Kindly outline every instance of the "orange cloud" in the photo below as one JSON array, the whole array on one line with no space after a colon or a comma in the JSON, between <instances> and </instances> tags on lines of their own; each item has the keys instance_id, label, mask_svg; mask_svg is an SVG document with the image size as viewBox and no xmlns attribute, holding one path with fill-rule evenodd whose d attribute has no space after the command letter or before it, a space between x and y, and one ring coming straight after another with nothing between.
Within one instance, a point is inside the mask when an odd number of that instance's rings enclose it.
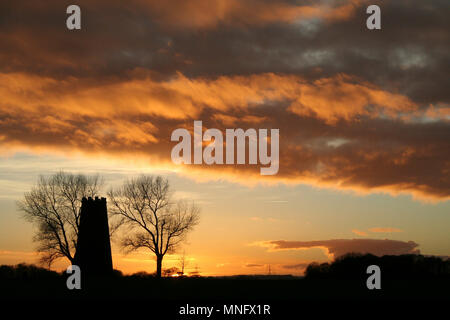
<instances>
[{"instance_id":1,"label":"orange cloud","mask_svg":"<svg viewBox=\"0 0 450 320\"><path fill-rule=\"evenodd\" d=\"M409 112L413 111L417 109L417 105L406 97L401 95L386 92L367 83L353 83L351 78L345 75L336 76L338 77L317 80L310 84L304 84L301 88L299 96L294 103L290 106L289 110L300 115L313 115L330 123L334 123L342 118L349 120L353 119L356 115L361 116L365 115L378 116L385 112L389 116L394 117L400 112L404 111Z\"/></svg>"},{"instance_id":2,"label":"orange cloud","mask_svg":"<svg viewBox=\"0 0 450 320\"><path fill-rule=\"evenodd\" d=\"M360 236L368 236L368 235L365 231L361 231L356 229L353 229L352 232L357 235Z\"/></svg>"},{"instance_id":3,"label":"orange cloud","mask_svg":"<svg viewBox=\"0 0 450 320\"><path fill-rule=\"evenodd\" d=\"M355 83L352 77L344 75L318 80L310 83L298 76L286 75L278 75L270 73L246 76L223 76L216 79L190 79L179 73L173 78L163 82L153 80L150 76L117 82L90 83L84 79L71 78L62 81L51 78L21 73L0 73L0 93L3 98L2 111L13 108L20 108L20 112L41 112L45 121L53 127L68 127L68 122L61 121L83 116L116 118L120 119L125 115L152 115L172 119L196 118L205 107L220 111L229 111L235 109L244 109L270 101L287 101L291 103L288 110L300 115L310 115L333 123L340 119L350 120L357 116L367 115L375 117L383 113L395 118L399 112L412 112L418 107L405 96L387 92L367 83ZM258 123L266 118L254 115L246 115L244 121ZM237 118L230 115L214 115L218 119L228 124ZM59 121L53 116L58 113ZM149 129L155 131L150 125Z\"/></svg>"},{"instance_id":4,"label":"orange cloud","mask_svg":"<svg viewBox=\"0 0 450 320\"><path fill-rule=\"evenodd\" d=\"M5 149L13 150L18 147L65 152L81 151L85 153L122 158L132 156L147 161L153 166L165 166L197 179L221 178L248 184L257 183L306 183L318 186L361 192L387 192L394 194L406 192L422 198L447 199L450 194L448 148L443 147L448 143L446 128L439 122L429 125L406 120L405 115L416 115L418 106L406 97L396 93L392 93L347 75L342 75L311 81L298 76L269 73L241 76L223 76L215 78L189 78L179 73L172 78L161 80L142 70L134 70L127 79L119 80L68 78L63 80L23 73L0 73L0 143ZM237 127L281 128L279 175L262 179L254 166L220 166L175 167L170 160L170 151L174 143L170 141L171 132L180 127L192 129L193 120L203 120L204 127L221 129ZM419 139L415 136L418 131L423 132Z\"/></svg>"}]
</instances>

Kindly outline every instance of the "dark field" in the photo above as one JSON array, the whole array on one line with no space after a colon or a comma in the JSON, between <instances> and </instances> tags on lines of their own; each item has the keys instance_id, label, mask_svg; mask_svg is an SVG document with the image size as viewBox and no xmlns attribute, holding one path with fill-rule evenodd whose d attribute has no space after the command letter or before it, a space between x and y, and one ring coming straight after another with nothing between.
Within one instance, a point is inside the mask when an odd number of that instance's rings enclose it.
<instances>
[{"instance_id":1,"label":"dark field","mask_svg":"<svg viewBox=\"0 0 450 320\"><path fill-rule=\"evenodd\" d=\"M416 301L441 302L450 302L450 290L449 261L433 257L425 257L416 255L375 257L370 255L349 255L330 264L309 265L305 277L276 276L193 277L167 278L157 279L153 275L142 273L123 277L119 271L108 277L84 279L81 290L67 290L66 285L66 275L29 265L7 266L0 266L1 288L1 300L54 302L60 305L68 302L81 303L111 302L112 307L145 302L147 306L163 306L167 313L175 317L180 307L189 304L203 305L207 304L216 305L245 303L250 304L271 304L273 312L280 314L295 312L299 306L307 308L313 306L342 304L348 306L353 304L378 305L382 302L399 305L410 305ZM366 267L371 264L378 264L382 271L381 282L382 290L368 290L366 286Z\"/></svg>"}]
</instances>

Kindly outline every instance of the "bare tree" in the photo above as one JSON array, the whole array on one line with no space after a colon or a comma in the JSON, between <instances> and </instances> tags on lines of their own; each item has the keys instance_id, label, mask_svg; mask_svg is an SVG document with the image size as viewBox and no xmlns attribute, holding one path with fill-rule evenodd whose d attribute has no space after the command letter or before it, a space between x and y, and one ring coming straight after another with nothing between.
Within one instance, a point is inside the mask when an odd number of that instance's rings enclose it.
<instances>
[{"instance_id":1,"label":"bare tree","mask_svg":"<svg viewBox=\"0 0 450 320\"><path fill-rule=\"evenodd\" d=\"M185 250L183 250L183 254L179 256L179 263L181 274L184 275L186 266L188 265L188 261L186 259L186 255Z\"/></svg>"},{"instance_id":2,"label":"bare tree","mask_svg":"<svg viewBox=\"0 0 450 320\"><path fill-rule=\"evenodd\" d=\"M168 180L161 177L143 176L125 181L122 187L108 191L108 196L111 204L110 209L111 218L117 225L127 227L127 231L121 242L122 246L130 252L142 248L149 248L156 256L157 268L156 273L157 277L161 277L162 261L165 254L174 252L179 244L184 240L186 235L199 221L199 208L193 204L189 205L186 201L179 201L173 202L171 199Z\"/></svg>"},{"instance_id":3,"label":"bare tree","mask_svg":"<svg viewBox=\"0 0 450 320\"><path fill-rule=\"evenodd\" d=\"M40 176L36 185L28 192L24 193L24 198L17 203L19 210L22 211L24 218L37 226L37 230L34 237L34 241L38 243L37 251L41 253L41 262L46 264L50 267L54 260L65 257L73 264L78 238L80 219L80 213L81 201L83 197L96 197L102 184L102 179L97 175L94 176L78 175L62 172L62 171L48 177Z\"/></svg>"}]
</instances>

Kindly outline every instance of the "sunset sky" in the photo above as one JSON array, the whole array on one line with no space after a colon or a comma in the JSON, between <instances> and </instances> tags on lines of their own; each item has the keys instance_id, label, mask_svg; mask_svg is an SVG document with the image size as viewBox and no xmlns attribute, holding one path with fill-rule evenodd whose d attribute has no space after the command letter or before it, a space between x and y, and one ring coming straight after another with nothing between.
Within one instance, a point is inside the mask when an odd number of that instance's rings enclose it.
<instances>
[{"instance_id":1,"label":"sunset sky","mask_svg":"<svg viewBox=\"0 0 450 320\"><path fill-rule=\"evenodd\" d=\"M104 195L109 188L120 185L126 178L143 174L166 175L176 198L192 199L201 207L201 220L185 244L189 272L197 268L202 275L257 274L269 272L281 274L302 274L306 265L313 261L328 261L349 251L383 254L417 253L450 256L450 25L448 0L385 0L381 1L347 0L217 0L41 1L3 0L0 4L0 264L37 263L32 225L21 219L15 203L36 183L38 176L61 171L102 175L105 180ZM278 175L260 176L259 165L173 165L170 155L175 143L170 140L172 131L180 127L193 131L194 120L201 120L205 128L280 129L280 155ZM149 251L125 255L113 241L113 267L127 273L141 271L154 272L155 262ZM382 13L382 30L366 29L366 7L378 3ZM66 29L66 7L71 4L79 4L82 14L81 30ZM177 254L164 258L164 268L177 265ZM53 267L60 270L70 263L60 259Z\"/></svg>"}]
</instances>

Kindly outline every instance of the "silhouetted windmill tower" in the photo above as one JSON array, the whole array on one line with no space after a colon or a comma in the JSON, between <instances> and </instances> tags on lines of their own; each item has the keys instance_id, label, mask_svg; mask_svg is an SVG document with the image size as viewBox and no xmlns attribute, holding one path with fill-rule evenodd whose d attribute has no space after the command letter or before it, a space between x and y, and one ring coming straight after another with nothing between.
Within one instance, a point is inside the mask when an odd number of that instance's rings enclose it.
<instances>
[{"instance_id":1,"label":"silhouetted windmill tower","mask_svg":"<svg viewBox=\"0 0 450 320\"><path fill-rule=\"evenodd\" d=\"M74 261L74 263L80 267L83 275L105 275L111 273L113 269L112 260L108 220L106 202L106 198L97 198L93 199L90 197L82 199L82 205L80 211L80 222L78 240Z\"/></svg>"}]
</instances>

